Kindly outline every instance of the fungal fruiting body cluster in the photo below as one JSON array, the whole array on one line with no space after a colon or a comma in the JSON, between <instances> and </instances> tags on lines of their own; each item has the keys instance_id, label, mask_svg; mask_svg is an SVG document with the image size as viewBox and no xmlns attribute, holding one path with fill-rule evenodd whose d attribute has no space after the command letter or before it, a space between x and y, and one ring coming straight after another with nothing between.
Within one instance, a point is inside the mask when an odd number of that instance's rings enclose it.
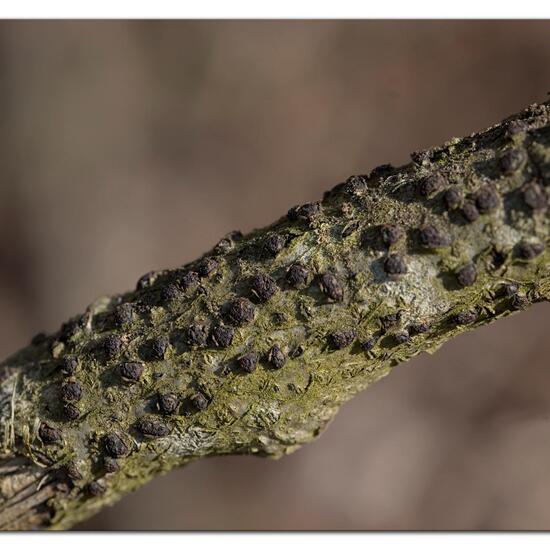
<instances>
[{"instance_id":1,"label":"fungal fruiting body cluster","mask_svg":"<svg viewBox=\"0 0 550 550\"><path fill-rule=\"evenodd\" d=\"M38 338L16 361L41 365L39 371L32 367L18 397L23 405L16 412L16 448L24 454L23 432L32 454L72 473L70 495L75 501L115 497L136 479L205 454L249 453L280 456L317 435L336 412L338 405L410 356L435 347L456 333L546 298L547 187L550 183L550 131L547 105L531 107L516 118L471 137L412 156L413 163L398 169L385 165L364 176L354 176L325 194L323 201L297 206L272 226L243 237L238 231L226 236L204 258L177 269L148 273L139 280L135 291L95 303L52 336Z\"/></svg>"}]
</instances>

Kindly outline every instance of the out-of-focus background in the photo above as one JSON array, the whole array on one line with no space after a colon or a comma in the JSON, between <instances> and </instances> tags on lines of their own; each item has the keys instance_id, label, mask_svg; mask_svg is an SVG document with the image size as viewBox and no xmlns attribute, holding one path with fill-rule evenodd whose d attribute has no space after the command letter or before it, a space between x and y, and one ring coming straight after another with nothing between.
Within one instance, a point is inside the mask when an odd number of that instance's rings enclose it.
<instances>
[{"instance_id":1,"label":"out-of-focus background","mask_svg":"<svg viewBox=\"0 0 550 550\"><path fill-rule=\"evenodd\" d=\"M5 356L24 345L40 330L52 331L99 295L130 289L143 272L192 260L229 231L266 225L296 203L318 199L324 191L353 173L365 173L380 163L407 163L409 153L487 126L533 102L544 100L550 87L550 22L398 21L312 22L5 22L0 25L0 355ZM435 355L417 358L347 404L320 440L278 462L244 457L208 459L158 479L79 527L88 530L139 529L550 529L550 343L550 306L540 305L527 312L454 340Z\"/></svg>"}]
</instances>

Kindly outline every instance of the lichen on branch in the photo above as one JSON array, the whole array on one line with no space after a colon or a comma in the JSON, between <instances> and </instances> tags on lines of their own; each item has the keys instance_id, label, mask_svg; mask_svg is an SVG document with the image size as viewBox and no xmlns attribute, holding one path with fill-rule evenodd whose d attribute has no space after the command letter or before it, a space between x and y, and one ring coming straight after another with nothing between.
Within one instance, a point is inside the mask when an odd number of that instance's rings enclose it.
<instances>
[{"instance_id":1,"label":"lichen on branch","mask_svg":"<svg viewBox=\"0 0 550 550\"><path fill-rule=\"evenodd\" d=\"M243 236L238 231L227 236L199 260L178 268L149 273L140 279L134 292L99 299L53 335L37 335L29 346L5 361L0 368L0 529L69 528L159 474L202 457L227 454L250 454L279 458L317 437L347 399L389 373L395 366L424 351L432 352L451 337L547 299L550 293L548 196L546 189L550 182L550 106L534 105L488 130L412 156L412 163L402 167L380 166L367 175L353 176L326 193L322 201L296 207L272 225Z\"/></svg>"}]
</instances>

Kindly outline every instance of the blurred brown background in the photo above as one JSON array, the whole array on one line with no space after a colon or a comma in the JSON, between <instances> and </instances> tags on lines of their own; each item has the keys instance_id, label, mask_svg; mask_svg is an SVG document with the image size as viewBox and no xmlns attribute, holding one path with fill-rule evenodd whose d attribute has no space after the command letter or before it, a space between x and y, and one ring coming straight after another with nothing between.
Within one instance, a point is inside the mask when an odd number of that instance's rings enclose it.
<instances>
[{"instance_id":1,"label":"blurred brown background","mask_svg":"<svg viewBox=\"0 0 550 550\"><path fill-rule=\"evenodd\" d=\"M229 231L265 225L297 203L319 198L323 190L354 173L364 173L380 163L406 163L410 152L480 129L544 97L550 88L550 22L409 21L300 22L4 22L0 23L0 302L2 323L0 350L2 357L26 344L37 330L52 330L99 295L129 289L143 272L192 260ZM550 369L549 306L543 305L447 344L437 355L419 357L347 404L319 441L278 462L242 457L207 460L160 478L81 526L92 529L550 529Z\"/></svg>"}]
</instances>

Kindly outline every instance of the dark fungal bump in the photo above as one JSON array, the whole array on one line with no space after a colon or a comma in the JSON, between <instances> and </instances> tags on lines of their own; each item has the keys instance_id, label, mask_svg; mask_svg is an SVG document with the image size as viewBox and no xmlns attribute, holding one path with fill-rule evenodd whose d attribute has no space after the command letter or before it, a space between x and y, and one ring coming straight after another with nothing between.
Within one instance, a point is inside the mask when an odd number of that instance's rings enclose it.
<instances>
[{"instance_id":1,"label":"dark fungal bump","mask_svg":"<svg viewBox=\"0 0 550 550\"><path fill-rule=\"evenodd\" d=\"M419 242L422 247L427 248L440 248L449 246L451 243L451 238L448 234L444 233L433 225L427 225L419 229L418 234Z\"/></svg>"},{"instance_id":2,"label":"dark fungal bump","mask_svg":"<svg viewBox=\"0 0 550 550\"><path fill-rule=\"evenodd\" d=\"M347 328L349 329L344 329L335 331L329 334L327 339L330 347L335 350L340 350L350 346L354 341L356 337L356 330Z\"/></svg>"},{"instance_id":3,"label":"dark fungal bump","mask_svg":"<svg viewBox=\"0 0 550 550\"><path fill-rule=\"evenodd\" d=\"M499 204L499 197L497 192L495 188L490 185L486 185L477 192L475 196L475 203L478 210L481 214L485 214L490 212L498 208Z\"/></svg>"},{"instance_id":4,"label":"dark fungal bump","mask_svg":"<svg viewBox=\"0 0 550 550\"><path fill-rule=\"evenodd\" d=\"M118 371L120 376L123 381L128 382L134 382L138 381L141 377L144 371L144 367L142 363L136 362L124 362L119 365Z\"/></svg>"},{"instance_id":5,"label":"dark fungal bump","mask_svg":"<svg viewBox=\"0 0 550 550\"><path fill-rule=\"evenodd\" d=\"M81 473L77 463L72 460L66 464L64 468L67 476L70 480L74 481L78 481L84 478Z\"/></svg>"},{"instance_id":6,"label":"dark fungal bump","mask_svg":"<svg viewBox=\"0 0 550 550\"><path fill-rule=\"evenodd\" d=\"M384 259L383 266L385 273L392 278L396 278L407 273L407 266L404 259L401 255L397 254L390 254Z\"/></svg>"},{"instance_id":7,"label":"dark fungal bump","mask_svg":"<svg viewBox=\"0 0 550 550\"><path fill-rule=\"evenodd\" d=\"M106 488L103 482L97 481L94 480L87 485L87 492L89 496L94 497L98 497L104 495L106 491Z\"/></svg>"},{"instance_id":8,"label":"dark fungal bump","mask_svg":"<svg viewBox=\"0 0 550 550\"><path fill-rule=\"evenodd\" d=\"M122 339L118 335L112 334L106 337L103 341L102 346L105 355L108 359L112 359L117 357L121 351L122 347Z\"/></svg>"},{"instance_id":9,"label":"dark fungal bump","mask_svg":"<svg viewBox=\"0 0 550 550\"><path fill-rule=\"evenodd\" d=\"M60 364L60 369L63 374L67 376L71 376L74 375L78 367L78 363L75 357L70 356L66 356L61 359Z\"/></svg>"},{"instance_id":10,"label":"dark fungal bump","mask_svg":"<svg viewBox=\"0 0 550 550\"><path fill-rule=\"evenodd\" d=\"M372 336L367 336L365 339L360 342L360 346L362 350L366 352L372 350L376 344L376 340L377 339Z\"/></svg>"},{"instance_id":11,"label":"dark fungal bump","mask_svg":"<svg viewBox=\"0 0 550 550\"><path fill-rule=\"evenodd\" d=\"M284 353L278 344L274 344L270 349L267 355L267 361L273 368L278 369L282 368L286 362L286 357Z\"/></svg>"},{"instance_id":12,"label":"dark fungal bump","mask_svg":"<svg viewBox=\"0 0 550 550\"><path fill-rule=\"evenodd\" d=\"M402 314L401 315L401 310L393 313L383 316L379 318L382 330L386 331L400 323Z\"/></svg>"},{"instance_id":13,"label":"dark fungal bump","mask_svg":"<svg viewBox=\"0 0 550 550\"><path fill-rule=\"evenodd\" d=\"M160 295L162 301L167 302L171 302L175 301L179 299L181 295L181 291L179 287L174 283L169 283L161 288Z\"/></svg>"},{"instance_id":14,"label":"dark fungal bump","mask_svg":"<svg viewBox=\"0 0 550 550\"><path fill-rule=\"evenodd\" d=\"M428 322L424 321L418 321L411 323L408 328L408 331L410 335L415 335L422 334L428 331L430 327Z\"/></svg>"},{"instance_id":15,"label":"dark fungal bump","mask_svg":"<svg viewBox=\"0 0 550 550\"><path fill-rule=\"evenodd\" d=\"M142 418L137 421L136 426L137 430L144 436L154 438L167 436L171 431L169 427L163 422L159 420L148 418Z\"/></svg>"},{"instance_id":16,"label":"dark fungal bump","mask_svg":"<svg viewBox=\"0 0 550 550\"><path fill-rule=\"evenodd\" d=\"M351 196L359 195L366 187L366 178L363 176L359 176L355 175L350 177L343 183L342 190L348 195L353 195Z\"/></svg>"},{"instance_id":17,"label":"dark fungal bump","mask_svg":"<svg viewBox=\"0 0 550 550\"><path fill-rule=\"evenodd\" d=\"M81 384L77 381L69 381L62 384L60 390L60 395L62 400L67 401L80 401L83 392Z\"/></svg>"},{"instance_id":18,"label":"dark fungal bump","mask_svg":"<svg viewBox=\"0 0 550 550\"><path fill-rule=\"evenodd\" d=\"M269 235L262 241L261 245L262 249L267 255L271 257L275 257L283 250L285 246L287 241L286 237L278 233L274 233Z\"/></svg>"},{"instance_id":19,"label":"dark fungal bump","mask_svg":"<svg viewBox=\"0 0 550 550\"><path fill-rule=\"evenodd\" d=\"M259 355L255 352L249 352L240 357L237 361L240 369L246 373L250 373L254 372L256 368L259 361Z\"/></svg>"},{"instance_id":20,"label":"dark fungal bump","mask_svg":"<svg viewBox=\"0 0 550 550\"><path fill-rule=\"evenodd\" d=\"M113 433L108 433L103 439L103 447L107 455L113 458L121 458L126 456L129 454L130 450L127 444L124 440L119 434Z\"/></svg>"},{"instance_id":21,"label":"dark fungal bump","mask_svg":"<svg viewBox=\"0 0 550 550\"><path fill-rule=\"evenodd\" d=\"M461 212L462 215L467 222L471 223L475 221L480 217L480 213L474 201L470 200L466 200L463 205Z\"/></svg>"},{"instance_id":22,"label":"dark fungal bump","mask_svg":"<svg viewBox=\"0 0 550 550\"><path fill-rule=\"evenodd\" d=\"M178 286L182 291L186 291L198 285L199 281L199 275L194 271L188 271L183 273L178 277L177 282Z\"/></svg>"},{"instance_id":23,"label":"dark fungal bump","mask_svg":"<svg viewBox=\"0 0 550 550\"><path fill-rule=\"evenodd\" d=\"M476 311L472 309L468 309L459 312L454 315L453 319L456 324L461 326L470 324L474 323L477 319L478 315Z\"/></svg>"},{"instance_id":24,"label":"dark fungal bump","mask_svg":"<svg viewBox=\"0 0 550 550\"><path fill-rule=\"evenodd\" d=\"M106 473L113 473L117 472L120 468L119 464L116 458L114 458L110 456L106 456L104 457L103 458L103 468Z\"/></svg>"},{"instance_id":25,"label":"dark fungal bump","mask_svg":"<svg viewBox=\"0 0 550 550\"><path fill-rule=\"evenodd\" d=\"M200 277L204 278L210 276L219 266L219 262L212 258L206 258L201 260L197 267L197 272Z\"/></svg>"},{"instance_id":26,"label":"dark fungal bump","mask_svg":"<svg viewBox=\"0 0 550 550\"><path fill-rule=\"evenodd\" d=\"M526 156L524 151L520 149L514 148L509 148L502 153L499 160L499 164L504 174L510 175L518 171L526 160Z\"/></svg>"},{"instance_id":27,"label":"dark fungal bump","mask_svg":"<svg viewBox=\"0 0 550 550\"><path fill-rule=\"evenodd\" d=\"M369 180L381 180L387 177L393 173L395 169L393 165L389 163L385 163L376 167L370 172L368 176Z\"/></svg>"},{"instance_id":28,"label":"dark fungal bump","mask_svg":"<svg viewBox=\"0 0 550 550\"><path fill-rule=\"evenodd\" d=\"M173 393L160 393L160 391L157 395L157 407L160 413L164 415L170 415L175 413L179 405L179 399L177 395Z\"/></svg>"},{"instance_id":29,"label":"dark fungal bump","mask_svg":"<svg viewBox=\"0 0 550 550\"><path fill-rule=\"evenodd\" d=\"M400 226L393 224L383 225L380 229L380 237L383 243L387 248L397 243L404 235L404 231Z\"/></svg>"},{"instance_id":30,"label":"dark fungal bump","mask_svg":"<svg viewBox=\"0 0 550 550\"><path fill-rule=\"evenodd\" d=\"M407 330L403 330L395 333L394 336L395 341L399 344L403 344L409 342L410 340L410 335L408 331Z\"/></svg>"},{"instance_id":31,"label":"dark fungal bump","mask_svg":"<svg viewBox=\"0 0 550 550\"><path fill-rule=\"evenodd\" d=\"M187 328L185 332L185 342L190 346L196 346L198 347L206 345L208 338L208 332L207 327L203 325L198 323L194 323Z\"/></svg>"},{"instance_id":32,"label":"dark fungal bump","mask_svg":"<svg viewBox=\"0 0 550 550\"><path fill-rule=\"evenodd\" d=\"M544 246L543 243L522 241L516 245L516 254L518 258L525 260L531 260L535 258L541 254L544 250Z\"/></svg>"},{"instance_id":33,"label":"dark fungal bump","mask_svg":"<svg viewBox=\"0 0 550 550\"><path fill-rule=\"evenodd\" d=\"M253 276L250 281L250 289L253 296L261 302L266 302L277 292L278 288L277 284L273 278L268 275L263 273L260 273Z\"/></svg>"},{"instance_id":34,"label":"dark fungal bump","mask_svg":"<svg viewBox=\"0 0 550 550\"><path fill-rule=\"evenodd\" d=\"M319 276L318 283L320 289L322 293L330 299L336 302L340 302L343 301L344 295L344 291L342 286L333 273L327 272Z\"/></svg>"},{"instance_id":35,"label":"dark fungal bump","mask_svg":"<svg viewBox=\"0 0 550 550\"><path fill-rule=\"evenodd\" d=\"M439 173L435 173L421 180L418 185L418 191L421 196L425 198L428 198L432 196L442 189L445 186L446 182L445 178Z\"/></svg>"},{"instance_id":36,"label":"dark fungal bump","mask_svg":"<svg viewBox=\"0 0 550 550\"><path fill-rule=\"evenodd\" d=\"M447 210L452 210L457 209L460 205L462 201L462 195L459 189L455 188L456 187L452 187L446 191L443 196L443 201L445 206Z\"/></svg>"},{"instance_id":37,"label":"dark fungal bump","mask_svg":"<svg viewBox=\"0 0 550 550\"><path fill-rule=\"evenodd\" d=\"M76 420L80 417L81 413L80 409L75 405L72 403L65 403L63 406L63 414L64 418L70 421L72 421Z\"/></svg>"},{"instance_id":38,"label":"dark fungal bump","mask_svg":"<svg viewBox=\"0 0 550 550\"><path fill-rule=\"evenodd\" d=\"M38 433L39 437L45 445L49 445L61 442L62 440L62 435L60 430L52 426L45 422L42 422L39 428Z\"/></svg>"},{"instance_id":39,"label":"dark fungal bump","mask_svg":"<svg viewBox=\"0 0 550 550\"><path fill-rule=\"evenodd\" d=\"M150 340L149 345L149 351L151 359L155 360L159 360L164 359L169 344L168 339L164 336L159 336Z\"/></svg>"},{"instance_id":40,"label":"dark fungal bump","mask_svg":"<svg viewBox=\"0 0 550 550\"><path fill-rule=\"evenodd\" d=\"M191 397L190 402L193 408L198 411L201 411L207 408L209 404L208 398L201 392L197 392L194 396Z\"/></svg>"},{"instance_id":41,"label":"dark fungal bump","mask_svg":"<svg viewBox=\"0 0 550 550\"><path fill-rule=\"evenodd\" d=\"M477 278L477 270L475 265L470 262L457 270L455 273L456 279L460 287L466 287L470 286L474 284Z\"/></svg>"},{"instance_id":42,"label":"dark fungal bump","mask_svg":"<svg viewBox=\"0 0 550 550\"><path fill-rule=\"evenodd\" d=\"M126 302L121 304L116 307L113 313L113 321L116 326L121 327L133 323L134 311L133 307L131 303Z\"/></svg>"},{"instance_id":43,"label":"dark fungal bump","mask_svg":"<svg viewBox=\"0 0 550 550\"><path fill-rule=\"evenodd\" d=\"M234 336L234 329L231 327L223 325L217 325L213 327L211 334L211 341L215 347L222 348L227 348L231 346Z\"/></svg>"},{"instance_id":44,"label":"dark fungal bump","mask_svg":"<svg viewBox=\"0 0 550 550\"><path fill-rule=\"evenodd\" d=\"M528 298L524 295L516 293L512 295L510 303L512 309L517 310L521 310L527 308L530 303Z\"/></svg>"},{"instance_id":45,"label":"dark fungal bump","mask_svg":"<svg viewBox=\"0 0 550 550\"><path fill-rule=\"evenodd\" d=\"M546 192L543 187L536 183L532 182L525 185L522 189L522 195L524 203L533 211L541 211L546 209L548 205L548 198Z\"/></svg>"},{"instance_id":46,"label":"dark fungal bump","mask_svg":"<svg viewBox=\"0 0 550 550\"><path fill-rule=\"evenodd\" d=\"M302 221L311 224L321 213L321 204L318 202L313 202L311 203L307 203L300 206L296 206L292 208L288 211L287 218L291 221Z\"/></svg>"},{"instance_id":47,"label":"dark fungal bump","mask_svg":"<svg viewBox=\"0 0 550 550\"><path fill-rule=\"evenodd\" d=\"M255 308L251 301L244 297L240 297L231 300L225 307L224 316L229 323L235 326L243 326L253 321L255 314Z\"/></svg>"},{"instance_id":48,"label":"dark fungal bump","mask_svg":"<svg viewBox=\"0 0 550 550\"><path fill-rule=\"evenodd\" d=\"M310 271L306 267L299 263L293 263L288 269L286 273L286 281L291 287L296 288L304 287L308 284L310 275Z\"/></svg>"}]
</instances>

